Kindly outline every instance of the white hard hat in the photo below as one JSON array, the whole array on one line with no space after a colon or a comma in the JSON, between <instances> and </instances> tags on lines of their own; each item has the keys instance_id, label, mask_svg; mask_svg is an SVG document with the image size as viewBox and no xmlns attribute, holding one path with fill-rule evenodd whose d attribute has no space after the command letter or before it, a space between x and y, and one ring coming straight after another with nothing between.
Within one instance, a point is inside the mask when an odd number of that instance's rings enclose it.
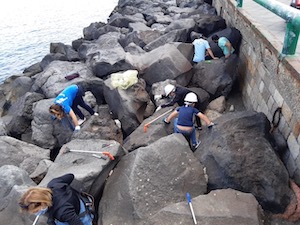
<instances>
[{"instance_id":1,"label":"white hard hat","mask_svg":"<svg viewBox=\"0 0 300 225\"><path fill-rule=\"evenodd\" d=\"M185 102L189 102L194 103L198 101L197 99L197 95L194 93L191 92L187 94L184 99Z\"/></svg>"},{"instance_id":2,"label":"white hard hat","mask_svg":"<svg viewBox=\"0 0 300 225\"><path fill-rule=\"evenodd\" d=\"M171 84L167 84L169 85L166 85L164 89L165 91L165 95L167 96L173 91L175 91L175 86Z\"/></svg>"}]
</instances>

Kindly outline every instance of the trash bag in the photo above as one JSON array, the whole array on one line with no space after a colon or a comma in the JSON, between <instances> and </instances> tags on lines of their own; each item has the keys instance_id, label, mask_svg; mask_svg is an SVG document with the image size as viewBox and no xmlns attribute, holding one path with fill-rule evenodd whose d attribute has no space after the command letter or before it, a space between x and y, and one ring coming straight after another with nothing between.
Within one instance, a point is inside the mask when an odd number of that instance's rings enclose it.
<instances>
[{"instance_id":1,"label":"trash bag","mask_svg":"<svg viewBox=\"0 0 300 225\"><path fill-rule=\"evenodd\" d=\"M127 89L134 84L138 82L138 76L137 78L138 72L137 70L128 70L124 72L122 72L111 74L111 82L113 87L116 88Z\"/></svg>"}]
</instances>

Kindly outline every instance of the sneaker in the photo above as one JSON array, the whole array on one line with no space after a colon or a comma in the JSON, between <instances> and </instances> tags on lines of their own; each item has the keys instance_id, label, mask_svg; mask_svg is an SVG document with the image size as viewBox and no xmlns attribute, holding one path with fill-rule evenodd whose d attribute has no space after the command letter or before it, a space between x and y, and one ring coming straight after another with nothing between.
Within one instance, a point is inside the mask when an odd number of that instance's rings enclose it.
<instances>
[{"instance_id":1,"label":"sneaker","mask_svg":"<svg viewBox=\"0 0 300 225\"><path fill-rule=\"evenodd\" d=\"M201 141L198 141L197 144L193 145L193 148L196 149L198 148L201 143Z\"/></svg>"},{"instance_id":2,"label":"sneaker","mask_svg":"<svg viewBox=\"0 0 300 225\"><path fill-rule=\"evenodd\" d=\"M82 119L84 120L80 119L78 120L78 124L79 126L83 124L86 120L86 118Z\"/></svg>"},{"instance_id":3,"label":"sneaker","mask_svg":"<svg viewBox=\"0 0 300 225\"><path fill-rule=\"evenodd\" d=\"M98 116L100 115L96 112L92 115Z\"/></svg>"},{"instance_id":4,"label":"sneaker","mask_svg":"<svg viewBox=\"0 0 300 225\"><path fill-rule=\"evenodd\" d=\"M202 130L202 127L200 126L196 126L197 131L198 130Z\"/></svg>"}]
</instances>

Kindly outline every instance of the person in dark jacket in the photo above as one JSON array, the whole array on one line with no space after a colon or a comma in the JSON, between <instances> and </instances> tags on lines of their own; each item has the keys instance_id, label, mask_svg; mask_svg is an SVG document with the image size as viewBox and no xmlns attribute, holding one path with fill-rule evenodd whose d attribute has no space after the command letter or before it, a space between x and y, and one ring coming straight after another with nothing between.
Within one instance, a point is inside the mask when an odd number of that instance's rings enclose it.
<instances>
[{"instance_id":1,"label":"person in dark jacket","mask_svg":"<svg viewBox=\"0 0 300 225\"><path fill-rule=\"evenodd\" d=\"M176 103L180 106L184 106L184 99L187 94L191 92L192 91L187 88L179 86L175 86L171 84L169 84L164 87L165 92L165 96L167 97L171 97L172 99L171 101L158 107L158 108L160 107L162 108L172 106L176 104ZM200 130L202 126L200 118L196 116L195 118L196 124L196 128ZM200 108L200 104L198 100L196 103L195 101L195 105L194 107L199 110ZM198 95L197 98L198 99L199 99ZM160 109L156 109L158 110Z\"/></svg>"},{"instance_id":2,"label":"person in dark jacket","mask_svg":"<svg viewBox=\"0 0 300 225\"><path fill-rule=\"evenodd\" d=\"M92 225L93 216L90 212L86 213L86 209L84 203L79 197L79 193L70 186L71 182L75 179L73 174L66 174L62 176L55 178L48 183L47 188L41 187L34 187L30 188L24 193L20 199L19 203L21 210L37 216L44 214L48 215L48 225Z\"/></svg>"}]
</instances>

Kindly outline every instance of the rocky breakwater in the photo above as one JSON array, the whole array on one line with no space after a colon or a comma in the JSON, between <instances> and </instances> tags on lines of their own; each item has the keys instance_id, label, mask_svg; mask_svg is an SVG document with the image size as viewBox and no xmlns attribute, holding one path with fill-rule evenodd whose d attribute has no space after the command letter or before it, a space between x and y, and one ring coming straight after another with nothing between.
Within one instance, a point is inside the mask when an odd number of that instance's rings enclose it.
<instances>
[{"instance_id":1,"label":"rocky breakwater","mask_svg":"<svg viewBox=\"0 0 300 225\"><path fill-rule=\"evenodd\" d=\"M1 85L0 138L1 162L0 166L1 192L1 203L0 218L3 224L31 224L35 218L19 213L17 200L28 186L45 186L52 178L68 173L74 173L76 180L73 186L95 195L99 225L114 224L191 224L192 219L185 197L186 192L191 193L196 218L200 224L265 224L265 212L293 220L298 220L297 207L298 185L289 180L287 171L276 150L285 151L286 145L279 145L271 132L271 124L263 113L248 111L228 112L225 101L234 89L238 76L236 69L239 63L236 53L225 61L221 49L209 38L214 34L227 37L238 52L241 35L235 28L229 27L212 6L203 0L191 1L187 0L167 1L154 0L148 1L120 0L118 5L111 14L107 23L94 23L83 29L84 37L73 42L71 47L62 43L51 43L50 52L41 62L30 66L21 75L9 78ZM171 108L165 108L155 112L156 107L169 100L154 100L154 95L161 95L165 85L170 83L187 87L198 94L203 108L210 119L218 124L209 130L205 125L199 133L202 144L193 154L188 143L181 134L173 134L172 124L166 125L159 120L145 126ZM65 123L51 119L48 108L57 94L70 84L81 84L86 92L85 100L100 114L92 117L85 111L87 119L79 132L73 133ZM192 60L194 49L191 43L196 32L207 36L213 52L221 59L206 61L193 65ZM112 80L116 73L120 76L129 70L138 71L137 81L125 88L116 87ZM92 154L74 152L65 150L106 151L114 156L115 160L95 158ZM65 79L66 75L74 73L80 74L73 79ZM121 122L121 127L115 123L116 118ZM45 224L45 219L40 219L39 224Z\"/></svg>"}]
</instances>

